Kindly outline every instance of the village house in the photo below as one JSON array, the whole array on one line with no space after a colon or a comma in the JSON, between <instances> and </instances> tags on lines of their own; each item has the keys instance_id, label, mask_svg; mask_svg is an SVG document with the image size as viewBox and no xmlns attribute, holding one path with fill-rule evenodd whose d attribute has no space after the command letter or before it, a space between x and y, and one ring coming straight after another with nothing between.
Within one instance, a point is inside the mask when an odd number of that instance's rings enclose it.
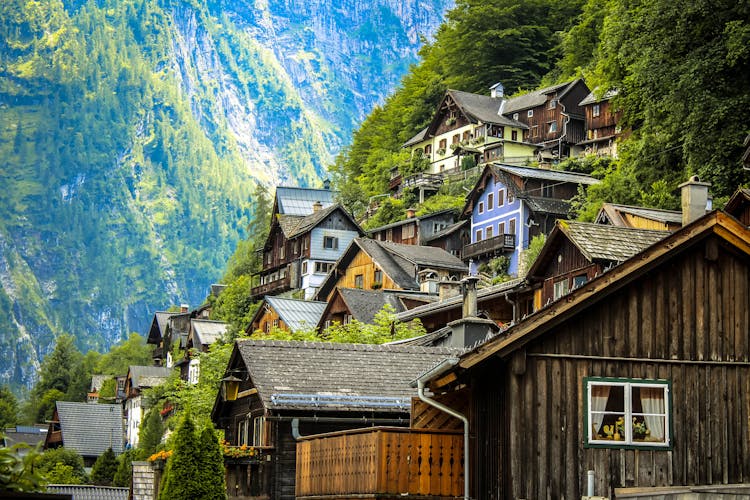
<instances>
[{"instance_id":1,"label":"village house","mask_svg":"<svg viewBox=\"0 0 750 500\"><path fill-rule=\"evenodd\" d=\"M733 195L727 203L724 210L728 213L736 218L743 224L746 226L750 226L750 189L744 188L739 188Z\"/></svg>"},{"instance_id":2,"label":"village house","mask_svg":"<svg viewBox=\"0 0 750 500\"><path fill-rule=\"evenodd\" d=\"M583 495L598 495L610 498L677 498L674 494L750 494L750 439L747 422L750 417L750 396L744 386L750 375L750 317L750 231L736 219L721 212L713 212L695 220L467 352L446 361L419 381L456 413L465 417L470 431L469 473L471 498L579 498ZM461 423L453 419L430 427L451 430Z\"/></svg>"},{"instance_id":3,"label":"village house","mask_svg":"<svg viewBox=\"0 0 750 500\"><path fill-rule=\"evenodd\" d=\"M185 351L185 355L183 359L175 363L175 367L180 369L180 378L191 384L197 384L200 376L200 359L197 353L205 353L209 351L210 346L223 337L227 331L228 325L224 322L205 319L190 319L190 326Z\"/></svg>"},{"instance_id":4,"label":"village house","mask_svg":"<svg viewBox=\"0 0 750 500\"><path fill-rule=\"evenodd\" d=\"M382 241L412 245L425 245L425 241L437 233L450 226L456 222L456 211L452 209L447 209L420 216L417 216L415 210L410 208L406 211L406 219L368 230L367 234L370 238Z\"/></svg>"},{"instance_id":5,"label":"village house","mask_svg":"<svg viewBox=\"0 0 750 500\"><path fill-rule=\"evenodd\" d=\"M210 306L206 304L191 311L187 304L181 304L179 311L159 311L154 314L146 339L147 344L156 345L152 354L155 366L165 366L169 368L173 367L178 360L173 359L173 352L175 348L185 351L191 329L191 320L196 319L208 320L210 316Z\"/></svg>"},{"instance_id":6,"label":"village house","mask_svg":"<svg viewBox=\"0 0 750 500\"><path fill-rule=\"evenodd\" d=\"M485 263L496 257L506 257L508 261L507 273L512 276L520 274L519 262L521 252L528 247L530 240L536 235L547 234L553 229L556 219L568 219L569 202L578 192L579 188L598 183L596 179L584 174L555 170L495 164L486 165L471 193L467 195L463 215L471 220L470 231L471 243L464 247L462 258L466 261L472 260L476 263Z\"/></svg>"},{"instance_id":7,"label":"village house","mask_svg":"<svg viewBox=\"0 0 750 500\"><path fill-rule=\"evenodd\" d=\"M277 188L276 201L268 237L264 246L262 269L258 276L259 285L253 287L251 293L253 300L269 295L276 295L293 290L302 290L305 299L312 298L320 284L344 250L355 237L365 234L346 209L337 204L332 204L326 207L317 198L332 195L328 189L319 190L295 188Z\"/></svg>"},{"instance_id":8,"label":"village house","mask_svg":"<svg viewBox=\"0 0 750 500\"><path fill-rule=\"evenodd\" d=\"M83 457L85 467L91 467L97 459L110 447L117 456L124 451L123 438L123 410L119 404L99 404L57 401L53 417L49 424L44 445L45 449L55 448L61 446L74 451Z\"/></svg>"},{"instance_id":9,"label":"village house","mask_svg":"<svg viewBox=\"0 0 750 500\"><path fill-rule=\"evenodd\" d=\"M319 288L316 296L317 300L327 301L334 289L338 287L371 290L392 289L421 291L425 293L437 294L440 281L459 281L468 270L461 260L439 248L414 245L406 245L364 238L356 238L351 243Z\"/></svg>"},{"instance_id":10,"label":"village house","mask_svg":"<svg viewBox=\"0 0 750 500\"><path fill-rule=\"evenodd\" d=\"M441 101L429 126L424 129L404 144L403 148L409 148L413 156L426 158L430 163L429 173L436 174L460 170L465 159L469 159L469 166L490 161L501 161L511 164L525 164L536 159L536 147L523 139L528 133L528 126L517 119L513 119L503 114L503 108L509 101L503 96L503 88L500 83L492 87L490 96L476 94L455 90L448 90ZM399 178L397 186L407 180Z\"/></svg>"},{"instance_id":11,"label":"village house","mask_svg":"<svg viewBox=\"0 0 750 500\"><path fill-rule=\"evenodd\" d=\"M595 220L596 224L604 224L622 227L628 227L633 228L673 231L682 227L682 213L678 211L650 208L609 203L604 203Z\"/></svg>"},{"instance_id":12,"label":"village house","mask_svg":"<svg viewBox=\"0 0 750 500\"><path fill-rule=\"evenodd\" d=\"M622 113L615 110L610 100L617 95L617 91L608 91L599 97L593 91L579 103L585 114L585 139L577 143L583 155L609 156L615 158L617 157L617 141L620 136L620 130L619 123Z\"/></svg>"},{"instance_id":13,"label":"village house","mask_svg":"<svg viewBox=\"0 0 750 500\"><path fill-rule=\"evenodd\" d=\"M142 391L147 388L155 387L165 382L171 372L171 368L156 366L129 366L125 387L126 398L124 402L125 436L127 444L131 447L137 447L139 442L139 429L145 413Z\"/></svg>"},{"instance_id":14,"label":"village house","mask_svg":"<svg viewBox=\"0 0 750 500\"><path fill-rule=\"evenodd\" d=\"M445 357L458 352L454 349L385 345L366 345L279 341L237 340L228 364L222 394L216 399L211 418L237 452L226 456L227 490L230 497L294 499L298 440L310 435L378 425L391 426L388 433L394 443L415 443L413 455L415 462L427 462L427 451L416 452L420 437L409 438L409 411L413 391L409 386L410 381ZM357 450L341 449L338 461L346 465L350 481L364 480L370 468L345 454ZM313 454L318 458L328 460L336 456L334 450L319 450ZM437 460L440 453L435 449L430 456ZM446 463L450 457L447 447L444 454ZM447 440L455 444L456 435ZM331 485L337 481L329 477Z\"/></svg>"},{"instance_id":15,"label":"village house","mask_svg":"<svg viewBox=\"0 0 750 500\"><path fill-rule=\"evenodd\" d=\"M299 331L315 329L326 306L325 302L268 296L266 296L261 303L251 321L246 333L250 335L257 331L268 333L273 329L278 329L294 333Z\"/></svg>"}]
</instances>

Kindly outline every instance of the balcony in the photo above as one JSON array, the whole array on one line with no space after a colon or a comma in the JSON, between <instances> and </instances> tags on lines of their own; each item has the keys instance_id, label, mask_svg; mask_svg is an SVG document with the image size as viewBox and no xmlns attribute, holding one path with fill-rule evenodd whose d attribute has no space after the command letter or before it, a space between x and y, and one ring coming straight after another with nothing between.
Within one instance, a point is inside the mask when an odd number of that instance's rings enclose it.
<instances>
[{"instance_id":1,"label":"balcony","mask_svg":"<svg viewBox=\"0 0 750 500\"><path fill-rule=\"evenodd\" d=\"M332 498L369 498L394 499L409 495L430 498L462 497L463 493L463 435L459 432L387 427L375 427L304 437L297 443L296 496L297 500Z\"/></svg>"},{"instance_id":2,"label":"balcony","mask_svg":"<svg viewBox=\"0 0 750 500\"><path fill-rule=\"evenodd\" d=\"M443 176L440 174L420 173L409 176L403 179L401 183L402 189L422 188L438 190L443 183Z\"/></svg>"},{"instance_id":3,"label":"balcony","mask_svg":"<svg viewBox=\"0 0 750 500\"><path fill-rule=\"evenodd\" d=\"M266 295L274 295L291 290L291 277L288 275L283 278L251 288L251 295L253 299L256 299Z\"/></svg>"},{"instance_id":4,"label":"balcony","mask_svg":"<svg viewBox=\"0 0 750 500\"><path fill-rule=\"evenodd\" d=\"M471 258L483 255L498 254L514 251L516 244L516 238L514 234L505 234L487 239L471 244L464 246L462 258L465 260Z\"/></svg>"}]
</instances>

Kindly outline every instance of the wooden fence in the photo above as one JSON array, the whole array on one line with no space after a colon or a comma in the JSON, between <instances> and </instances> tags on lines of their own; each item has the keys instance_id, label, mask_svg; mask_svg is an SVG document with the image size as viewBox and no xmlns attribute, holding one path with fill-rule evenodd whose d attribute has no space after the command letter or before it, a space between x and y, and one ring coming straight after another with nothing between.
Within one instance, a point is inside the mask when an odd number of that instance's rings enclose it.
<instances>
[{"instance_id":1,"label":"wooden fence","mask_svg":"<svg viewBox=\"0 0 750 500\"><path fill-rule=\"evenodd\" d=\"M296 498L359 495L398 496L407 494L439 498L461 497L463 493L463 436L461 432L452 432L402 428L378 427L304 437L297 444Z\"/></svg>"}]
</instances>

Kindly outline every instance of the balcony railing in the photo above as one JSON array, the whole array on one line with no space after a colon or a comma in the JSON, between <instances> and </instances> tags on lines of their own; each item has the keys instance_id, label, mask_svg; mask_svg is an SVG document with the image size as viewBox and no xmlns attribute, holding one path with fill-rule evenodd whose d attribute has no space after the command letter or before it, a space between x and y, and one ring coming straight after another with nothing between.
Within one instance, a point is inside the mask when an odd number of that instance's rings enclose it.
<instances>
[{"instance_id":1,"label":"balcony railing","mask_svg":"<svg viewBox=\"0 0 750 500\"><path fill-rule=\"evenodd\" d=\"M504 234L464 246L462 259L467 259L481 255L492 254L499 254L505 252L514 251L516 244L516 238L514 234Z\"/></svg>"},{"instance_id":2,"label":"balcony railing","mask_svg":"<svg viewBox=\"0 0 750 500\"><path fill-rule=\"evenodd\" d=\"M283 278L251 288L251 294L254 299L266 295L272 295L285 292L291 289L291 277L288 275Z\"/></svg>"},{"instance_id":3,"label":"balcony railing","mask_svg":"<svg viewBox=\"0 0 750 500\"><path fill-rule=\"evenodd\" d=\"M460 432L384 427L377 427L305 437L298 441L297 448L296 499L302 499L329 496L347 496L372 495L397 497L415 494L421 498L440 497L461 497L463 493L463 436Z\"/></svg>"},{"instance_id":4,"label":"balcony railing","mask_svg":"<svg viewBox=\"0 0 750 500\"><path fill-rule=\"evenodd\" d=\"M443 183L443 177L441 174L419 173L403 178L401 185L403 189L423 187L438 189Z\"/></svg>"}]
</instances>

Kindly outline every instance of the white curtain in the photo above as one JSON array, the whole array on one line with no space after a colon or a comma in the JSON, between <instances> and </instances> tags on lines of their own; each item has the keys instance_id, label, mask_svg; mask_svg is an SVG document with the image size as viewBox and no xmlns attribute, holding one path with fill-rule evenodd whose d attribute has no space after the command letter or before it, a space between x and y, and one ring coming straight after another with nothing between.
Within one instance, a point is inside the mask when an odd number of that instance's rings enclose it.
<instances>
[{"instance_id":1,"label":"white curtain","mask_svg":"<svg viewBox=\"0 0 750 500\"><path fill-rule=\"evenodd\" d=\"M600 430L604 417L604 412L606 409L610 391L610 386L606 385L590 385L591 397L591 404L590 409L592 429L591 432L591 438L596 440L596 435Z\"/></svg>"},{"instance_id":2,"label":"white curtain","mask_svg":"<svg viewBox=\"0 0 750 500\"><path fill-rule=\"evenodd\" d=\"M658 386L656 387L640 387L641 402L643 413L651 415L645 415L644 419L647 427L650 431L651 438L659 441L664 442L665 438L665 395L663 387Z\"/></svg>"}]
</instances>

